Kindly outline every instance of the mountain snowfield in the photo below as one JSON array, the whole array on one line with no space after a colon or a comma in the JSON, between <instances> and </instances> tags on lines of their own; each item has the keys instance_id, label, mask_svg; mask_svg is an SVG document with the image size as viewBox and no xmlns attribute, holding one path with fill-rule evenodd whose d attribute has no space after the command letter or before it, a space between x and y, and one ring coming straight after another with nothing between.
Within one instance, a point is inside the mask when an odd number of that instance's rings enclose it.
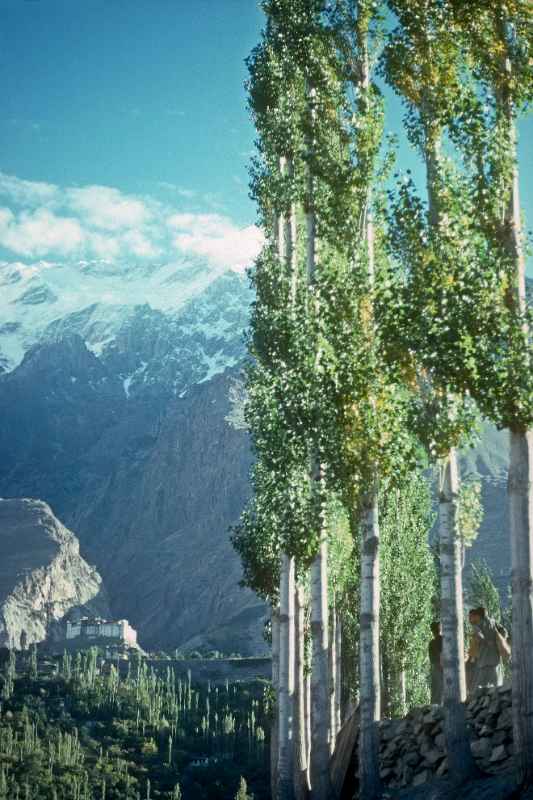
<instances>
[{"instance_id":1,"label":"mountain snowfield","mask_svg":"<svg viewBox=\"0 0 533 800\"><path fill-rule=\"evenodd\" d=\"M233 270L214 266L202 258L193 255L161 264L123 264L102 260L67 262L40 261L29 264L18 262L0 262L0 370L10 371L21 362L25 352L38 342L59 338L69 333L79 334L97 357L113 360L127 396L137 387L160 379L163 369L167 388L180 395L191 384L207 380L235 364L242 356L242 332L246 325L251 297L246 276ZM126 354L128 337L137 328L137 351ZM170 340L180 343L179 353L171 353ZM185 375L179 364L185 356L188 363ZM164 354L166 365L160 363Z\"/></svg>"}]
</instances>

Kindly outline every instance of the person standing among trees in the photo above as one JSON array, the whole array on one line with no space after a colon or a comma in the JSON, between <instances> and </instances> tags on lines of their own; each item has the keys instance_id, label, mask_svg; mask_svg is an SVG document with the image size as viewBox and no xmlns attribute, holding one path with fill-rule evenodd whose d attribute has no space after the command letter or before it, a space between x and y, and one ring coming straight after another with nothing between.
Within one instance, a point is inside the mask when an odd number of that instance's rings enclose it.
<instances>
[{"instance_id":1,"label":"person standing among trees","mask_svg":"<svg viewBox=\"0 0 533 800\"><path fill-rule=\"evenodd\" d=\"M431 703L439 705L442 703L442 690L443 680L442 657L442 631L440 621L435 621L431 626L433 637L428 646L431 672Z\"/></svg>"},{"instance_id":2,"label":"person standing among trees","mask_svg":"<svg viewBox=\"0 0 533 800\"><path fill-rule=\"evenodd\" d=\"M471 681L470 690L483 686L501 686L503 682L503 661L510 656L510 648L505 638L501 633L495 620L488 616L484 607L470 609L469 618L472 629L468 659L471 671Z\"/></svg>"}]
</instances>

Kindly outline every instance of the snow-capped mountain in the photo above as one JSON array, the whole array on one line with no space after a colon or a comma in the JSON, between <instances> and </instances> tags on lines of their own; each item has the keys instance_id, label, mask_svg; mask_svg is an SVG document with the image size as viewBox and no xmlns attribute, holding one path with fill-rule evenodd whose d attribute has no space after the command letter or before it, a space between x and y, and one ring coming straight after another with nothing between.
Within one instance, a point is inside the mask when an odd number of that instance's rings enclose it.
<instances>
[{"instance_id":1,"label":"snow-capped mountain","mask_svg":"<svg viewBox=\"0 0 533 800\"><path fill-rule=\"evenodd\" d=\"M240 565L229 541L228 528L237 521L249 492L248 473L251 457L247 435L227 424L229 385L244 356L243 331L246 327L251 296L246 277L235 272L214 270L199 260L141 268L95 262L72 265L1 265L0 270L0 349L8 358L0 378L0 495L43 498L79 536L82 553L101 570L114 615L131 619L145 645L173 648L198 637L218 649L251 652L259 650L263 604L239 587Z\"/></svg>"},{"instance_id":2,"label":"snow-capped mountain","mask_svg":"<svg viewBox=\"0 0 533 800\"><path fill-rule=\"evenodd\" d=\"M111 262L99 261L58 264L44 261L29 265L18 263L0 263L0 371L7 371L18 365L29 348L39 342L61 339L66 334L77 333L97 356L110 364L122 379L126 395L145 387L162 384L174 394L182 394L191 384L206 380L236 363L243 355L242 332L246 325L250 298L246 277L234 272L215 269L199 258L188 258L180 261L155 265L118 265Z\"/></svg>"}]
</instances>

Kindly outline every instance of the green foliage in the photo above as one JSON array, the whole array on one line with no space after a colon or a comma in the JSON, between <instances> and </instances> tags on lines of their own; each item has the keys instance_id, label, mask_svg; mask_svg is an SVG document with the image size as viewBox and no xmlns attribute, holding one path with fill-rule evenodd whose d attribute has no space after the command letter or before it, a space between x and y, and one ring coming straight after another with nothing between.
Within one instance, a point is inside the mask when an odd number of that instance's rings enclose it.
<instances>
[{"instance_id":1,"label":"green foliage","mask_svg":"<svg viewBox=\"0 0 533 800\"><path fill-rule=\"evenodd\" d=\"M430 489L422 473L414 473L406 477L401 485L382 493L381 536L381 582L380 645L383 661L385 685L389 691L389 712L402 715L406 711L398 694L398 678L403 671L406 676L406 699L408 708L428 702L427 692L428 660L428 643L431 638L432 604L437 582L434 561L429 545L429 534L434 518L431 508Z\"/></svg>"},{"instance_id":2,"label":"green foliage","mask_svg":"<svg viewBox=\"0 0 533 800\"><path fill-rule=\"evenodd\" d=\"M483 517L483 509L481 493L481 484L479 480L463 480L461 484L459 497L458 520L458 524L461 536L463 547L471 547L477 537Z\"/></svg>"},{"instance_id":3,"label":"green foliage","mask_svg":"<svg viewBox=\"0 0 533 800\"><path fill-rule=\"evenodd\" d=\"M267 233L267 244L251 274L255 296L248 348L253 359L247 373L245 416L259 461L253 471L254 496L232 538L244 564L245 582L264 596L275 597L279 554L282 550L294 556L303 571L317 551L319 524L333 494L346 504L353 534L363 497L378 471L381 480L391 478L410 468L416 459L406 425L410 393L399 387L399 372L384 359L379 328L374 324L375 272L381 275L386 254L383 237L377 232L371 269L366 239L366 216L381 214L382 197L373 185L383 179L387 168L382 160L383 101L376 83L362 84L361 71L367 55L367 37L374 23L375 3L361 4L359 16L354 17L352 4L340 4L327 16L321 3L279 1L264 5L269 19L262 43L250 57L250 102L259 135L259 156L252 174L252 186ZM299 231L303 225L302 213L312 207L317 230L316 269L308 276L304 235L298 237L294 259L278 257L278 222L295 203ZM325 466L320 483L309 475L311 449ZM348 47L359 67L347 72L344 57ZM279 160L290 157L291 169L283 169Z\"/></svg>"},{"instance_id":4,"label":"green foliage","mask_svg":"<svg viewBox=\"0 0 533 800\"><path fill-rule=\"evenodd\" d=\"M452 397L432 365L428 342L424 378L412 355L426 331L412 321L417 310L408 299L419 266L426 258L424 238L429 227L411 186L399 197L397 211L387 212L384 186L391 170L391 153L384 146L384 104L378 84L369 77L369 63L376 59L384 39L379 3L341 1L327 6L319 2L266 1L267 25L262 41L248 59L250 105L259 136L258 153L252 169L252 195L256 200L268 240L250 275L255 294L248 345L251 359L247 369L245 416L258 460L253 470L254 495L232 537L244 565L244 583L275 603L281 552L295 556L301 577L316 553L321 520L328 531L332 596L342 611L344 673L353 692L357 685L360 518L369 494L379 486L385 528L383 552L384 642L389 654L390 672L408 671L408 703L420 698L427 665L427 642L435 577L427 542L429 512L427 489L417 472L424 446L437 458L458 442L472 426L472 404ZM459 55L455 41L449 36L449 52L434 67L451 98L460 81L449 85ZM433 75L420 76L411 60L409 81L420 93L409 102L415 107ZM307 259L304 213L317 229L314 258ZM292 252L285 252L289 213L293 215L298 234ZM399 82L400 65L389 47L384 63ZM422 144L413 110L410 134ZM433 236L429 252L437 270L437 243ZM310 455L321 464L318 476L313 472ZM414 30L414 16L401 17ZM425 380L430 389L428 399L421 384ZM424 111L424 124L429 126L431 115Z\"/></svg>"},{"instance_id":5,"label":"green foliage","mask_svg":"<svg viewBox=\"0 0 533 800\"><path fill-rule=\"evenodd\" d=\"M421 200L409 175L390 196L389 224L391 252L398 270L391 280L395 288L389 309L392 357L416 353L416 360L441 392L474 399L481 411L500 426L527 429L533 421L532 344L531 333L532 312L520 298L520 254L508 211L516 166L516 117L531 96L531 5L521 0L506 5L472 2L431 3L423 10L404 0L390 0L389 4L402 24L391 36L382 66L388 80L403 98L407 109L406 126L412 142L420 149L427 165L428 206ZM455 434L455 444L468 428L468 420ZM446 448L452 440L444 430L445 440L433 446Z\"/></svg>"},{"instance_id":6,"label":"green foliage","mask_svg":"<svg viewBox=\"0 0 533 800\"><path fill-rule=\"evenodd\" d=\"M354 542L352 537L349 518L343 505L339 500L332 496L328 500L328 505L326 511L329 544L328 551L328 581L331 597L336 601L343 593L350 581L350 577L356 566L357 560L354 553Z\"/></svg>"},{"instance_id":7,"label":"green foliage","mask_svg":"<svg viewBox=\"0 0 533 800\"><path fill-rule=\"evenodd\" d=\"M502 608L501 599L498 590L493 581L492 573L488 565L483 561L480 561L471 563L466 599L470 607L484 607L489 615L498 622L502 622Z\"/></svg>"},{"instance_id":8,"label":"green foliage","mask_svg":"<svg viewBox=\"0 0 533 800\"><path fill-rule=\"evenodd\" d=\"M309 473L310 446L321 449L322 438L319 423L324 411L323 394L316 378L318 290L306 291L304 242L300 238L294 258L279 258L276 245L278 221L296 202L303 211L312 202L325 209L322 198L330 190L322 180L316 182L316 197L308 197L306 175L310 169L316 177L329 175L335 162L328 145L332 124L342 131L336 120L337 101L341 101L340 82L335 70L334 36L323 25L323 2L277 0L265 3L268 22L262 42L249 59L250 80L249 87L250 104L260 136L259 155L252 172L252 193L256 197L269 240L251 276L256 296L251 322L248 348L253 359L247 372L245 417L259 461L253 471L254 496L232 538L244 564L244 581L268 598L275 598L281 550L296 555L302 571L317 551L317 521L327 500L321 489L317 492ZM307 88L311 86L316 90L311 111ZM290 168L283 168L282 159L290 159Z\"/></svg>"},{"instance_id":9,"label":"green foliage","mask_svg":"<svg viewBox=\"0 0 533 800\"><path fill-rule=\"evenodd\" d=\"M275 603L281 552L295 557L301 580L317 551L320 530L328 530L332 602L342 608L343 656L350 691L357 688L360 528L362 513L378 492L381 523L381 647L391 712L402 711L397 676L406 673L408 706L427 700L427 647L437 576L427 540L431 517L428 487L419 470L424 463L446 459L451 449L473 442L480 411L502 425L527 428L533 419L530 314L520 296L517 247L508 210L516 159L515 122L519 110L531 99L531 7L525 0L502 4L400 0L335 0L264 0L267 24L261 41L248 60L250 109L259 135L250 184L267 242L250 275L255 294L248 344L250 358L246 375L244 417L258 459L252 473L254 494L232 537L243 563L245 584ZM385 143L383 96L371 73L374 63L404 102L406 132L426 163L426 198L408 174L385 192L394 158ZM463 484L458 506L464 548L473 544L482 518L480 486L472 482ZM385 5L398 25L387 35Z\"/></svg>"},{"instance_id":10,"label":"green foliage","mask_svg":"<svg viewBox=\"0 0 533 800\"><path fill-rule=\"evenodd\" d=\"M261 685L227 684L221 687L197 686L189 680L176 679L171 667L157 673L140 659L127 674L119 675L114 666L100 660L95 651L88 651L73 659L62 657L59 673L37 663L37 675L29 658L25 669L14 678L11 697L3 701L0 722L0 799L5 800L26 796L26 784L31 787L31 800L159 800L233 800L236 783L244 768L257 798L268 798L268 779L265 762L265 733L268 729L268 717ZM201 756L207 764L195 767L193 762ZM12 674L16 666L14 654L9 668Z\"/></svg>"},{"instance_id":11,"label":"green foliage","mask_svg":"<svg viewBox=\"0 0 533 800\"><path fill-rule=\"evenodd\" d=\"M478 367L472 336L464 336L464 314L478 311L460 300L470 288L472 272L479 261L476 238L469 235L469 211L464 202L465 182L453 163L443 152L444 131L456 112L462 81L462 53L452 11L448 4L430 3L423 9L403 0L390 0L389 5L401 24L390 34L381 66L389 84L401 95L407 110L405 122L410 141L419 150L426 166L427 204L421 199L409 173L389 195L387 214L388 247L392 258L388 277L389 289L379 309L380 319L386 332L386 346L389 359L402 365L406 378L419 387L412 409L413 428L433 458L445 457L451 448L464 444L475 423L475 410L465 387L466 381L454 380L453 376L472 374Z\"/></svg>"}]
</instances>

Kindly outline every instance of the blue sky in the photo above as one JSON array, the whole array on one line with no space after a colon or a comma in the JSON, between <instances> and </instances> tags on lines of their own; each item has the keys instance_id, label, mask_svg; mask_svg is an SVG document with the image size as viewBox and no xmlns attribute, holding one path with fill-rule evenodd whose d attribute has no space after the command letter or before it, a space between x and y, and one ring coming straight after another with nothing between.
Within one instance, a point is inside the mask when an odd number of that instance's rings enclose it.
<instances>
[{"instance_id":1,"label":"blue sky","mask_svg":"<svg viewBox=\"0 0 533 800\"><path fill-rule=\"evenodd\" d=\"M0 139L1 203L15 214L0 214L0 224L9 227L8 246L21 258L42 257L66 235L65 255L89 241L92 255L142 254L144 245L136 236L148 236L148 229L135 227L140 218L150 231L154 252L162 253L168 243L168 230L163 234L159 218L172 221L170 231L184 249L188 244L202 255L204 230L219 240L220 259L245 228L244 249L252 251L258 240L252 228L256 212L247 195L247 167L255 136L246 111L244 59L257 41L262 20L256 0L0 0L0 86L1 100ZM522 196L529 224L533 225L533 123L530 119L521 129ZM390 105L390 127L398 132L401 112L398 101ZM402 145L399 166L415 166L415 157ZM121 250L108 238L120 228ZM105 220L105 213L123 220L122 228ZM37 240L44 234L49 240L42 247ZM65 225L65 216L80 225Z\"/></svg>"},{"instance_id":2,"label":"blue sky","mask_svg":"<svg viewBox=\"0 0 533 800\"><path fill-rule=\"evenodd\" d=\"M27 179L66 185L106 184L131 193L150 192L168 199L170 190L159 185L165 183L206 196L214 205L223 207L242 224L254 215L247 198L246 165L254 134L246 113L243 83L245 75L244 59L256 41L262 17L253 0L68 0L2 0L0 7L0 62L3 112L0 133L0 164L3 171Z\"/></svg>"}]
</instances>

